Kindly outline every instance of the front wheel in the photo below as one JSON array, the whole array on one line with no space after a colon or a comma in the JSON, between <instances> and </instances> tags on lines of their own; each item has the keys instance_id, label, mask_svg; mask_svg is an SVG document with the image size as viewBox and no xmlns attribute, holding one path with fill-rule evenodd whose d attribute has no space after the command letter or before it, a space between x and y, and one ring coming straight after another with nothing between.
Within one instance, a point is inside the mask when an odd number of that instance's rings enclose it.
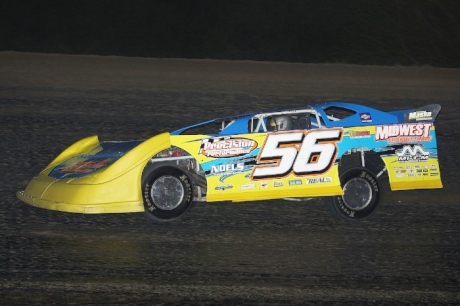
<instances>
[{"instance_id":1,"label":"front wheel","mask_svg":"<svg viewBox=\"0 0 460 306\"><path fill-rule=\"evenodd\" d=\"M191 208L193 197L193 190L191 181L186 174L175 168L169 167L155 169L142 181L142 192L145 211L148 217L153 220L161 223L175 220L184 215Z\"/></svg>"},{"instance_id":2,"label":"front wheel","mask_svg":"<svg viewBox=\"0 0 460 306\"><path fill-rule=\"evenodd\" d=\"M375 212L380 201L380 185L375 175L366 168L357 167L349 169L340 175L340 179L344 193L342 196L327 197L325 200L326 205L332 214L342 219L351 220L361 220L369 217Z\"/></svg>"}]
</instances>

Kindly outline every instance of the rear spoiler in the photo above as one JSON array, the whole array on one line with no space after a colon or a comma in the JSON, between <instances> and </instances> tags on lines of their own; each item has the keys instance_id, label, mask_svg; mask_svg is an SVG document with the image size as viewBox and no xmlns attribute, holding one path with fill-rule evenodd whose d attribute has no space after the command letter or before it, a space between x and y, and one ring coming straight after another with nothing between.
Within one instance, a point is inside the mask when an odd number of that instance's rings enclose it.
<instances>
[{"instance_id":1,"label":"rear spoiler","mask_svg":"<svg viewBox=\"0 0 460 306\"><path fill-rule=\"evenodd\" d=\"M435 120L439 113L442 107L438 104L431 104L419 108L411 110L405 113L404 114L404 122L409 123L425 121L435 121Z\"/></svg>"}]
</instances>

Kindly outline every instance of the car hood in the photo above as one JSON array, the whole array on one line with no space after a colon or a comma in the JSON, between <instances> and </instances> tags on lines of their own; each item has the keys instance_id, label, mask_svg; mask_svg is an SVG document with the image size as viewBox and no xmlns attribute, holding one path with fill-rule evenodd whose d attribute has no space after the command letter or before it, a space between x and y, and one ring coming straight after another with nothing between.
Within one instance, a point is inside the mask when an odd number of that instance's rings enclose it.
<instances>
[{"instance_id":1,"label":"car hood","mask_svg":"<svg viewBox=\"0 0 460 306\"><path fill-rule=\"evenodd\" d=\"M90 152L74 156L60 163L53 168L47 176L57 179L65 179L80 178L93 173L96 171L101 170L111 165L126 153L141 143L144 140L133 140L135 141L115 142L102 142L96 145Z\"/></svg>"}]
</instances>

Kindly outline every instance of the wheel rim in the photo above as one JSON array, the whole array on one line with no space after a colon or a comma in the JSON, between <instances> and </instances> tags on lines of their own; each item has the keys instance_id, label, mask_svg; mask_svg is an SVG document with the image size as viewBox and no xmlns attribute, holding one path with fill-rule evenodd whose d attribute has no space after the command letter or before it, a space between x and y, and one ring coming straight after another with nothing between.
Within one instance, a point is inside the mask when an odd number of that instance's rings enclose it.
<instances>
[{"instance_id":1,"label":"wheel rim","mask_svg":"<svg viewBox=\"0 0 460 306\"><path fill-rule=\"evenodd\" d=\"M346 207L354 211L358 211L363 209L367 207L370 203L372 199L372 187L368 181L359 177L357 177L350 180L345 184L343 188L344 194L342 197L344 203Z\"/></svg>"},{"instance_id":2,"label":"wheel rim","mask_svg":"<svg viewBox=\"0 0 460 306\"><path fill-rule=\"evenodd\" d=\"M154 202L157 207L163 210L170 210L174 209L179 206L183 199L185 193L184 188L181 182L178 178L168 175L159 177L152 185L151 190L151 196Z\"/></svg>"}]
</instances>

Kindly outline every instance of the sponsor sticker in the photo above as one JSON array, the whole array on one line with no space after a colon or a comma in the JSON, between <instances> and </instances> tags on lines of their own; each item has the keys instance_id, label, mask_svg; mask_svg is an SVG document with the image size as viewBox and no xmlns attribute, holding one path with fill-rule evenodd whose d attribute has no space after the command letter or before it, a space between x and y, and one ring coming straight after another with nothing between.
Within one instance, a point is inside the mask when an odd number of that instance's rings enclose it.
<instances>
[{"instance_id":1,"label":"sponsor sticker","mask_svg":"<svg viewBox=\"0 0 460 306\"><path fill-rule=\"evenodd\" d=\"M372 122L372 119L370 113L366 113L368 112L364 113L359 113L360 118L362 123Z\"/></svg>"},{"instance_id":2,"label":"sponsor sticker","mask_svg":"<svg viewBox=\"0 0 460 306\"><path fill-rule=\"evenodd\" d=\"M273 181L273 187L283 187L284 185L284 183L283 182L279 182L275 181L274 183Z\"/></svg>"},{"instance_id":3,"label":"sponsor sticker","mask_svg":"<svg viewBox=\"0 0 460 306\"><path fill-rule=\"evenodd\" d=\"M215 165L211 166L211 171L210 169L211 174L221 173L234 172L240 172L244 170L244 163L239 163L235 164L225 164Z\"/></svg>"},{"instance_id":4,"label":"sponsor sticker","mask_svg":"<svg viewBox=\"0 0 460 306\"><path fill-rule=\"evenodd\" d=\"M414 121L433 120L432 116L432 112L422 111L417 111L409 113L408 118L408 120Z\"/></svg>"},{"instance_id":5,"label":"sponsor sticker","mask_svg":"<svg viewBox=\"0 0 460 306\"><path fill-rule=\"evenodd\" d=\"M227 185L220 185L215 187L215 190L224 190L233 188L233 185L229 184L225 184Z\"/></svg>"},{"instance_id":6,"label":"sponsor sticker","mask_svg":"<svg viewBox=\"0 0 460 306\"><path fill-rule=\"evenodd\" d=\"M223 158L240 156L245 155L257 148L258 144L255 140L246 138L220 137L222 138L213 138L203 139L200 148L199 153L208 157L219 158Z\"/></svg>"},{"instance_id":7,"label":"sponsor sticker","mask_svg":"<svg viewBox=\"0 0 460 306\"><path fill-rule=\"evenodd\" d=\"M289 186L297 186L302 185L302 180L298 179L300 180L289 180Z\"/></svg>"},{"instance_id":8,"label":"sponsor sticker","mask_svg":"<svg viewBox=\"0 0 460 306\"><path fill-rule=\"evenodd\" d=\"M58 169L59 174L60 173L69 174L84 174L93 172L97 170L106 166L108 162L108 160L100 160L98 161L81 161Z\"/></svg>"},{"instance_id":9,"label":"sponsor sticker","mask_svg":"<svg viewBox=\"0 0 460 306\"><path fill-rule=\"evenodd\" d=\"M430 152L424 151L422 146L420 145L405 145L403 148L396 151L396 155L398 156L398 161L401 162L423 162L428 160L430 156Z\"/></svg>"},{"instance_id":10,"label":"sponsor sticker","mask_svg":"<svg viewBox=\"0 0 460 306\"><path fill-rule=\"evenodd\" d=\"M306 184L312 184L325 183L332 182L332 178L330 177L320 177L318 178L312 178L306 179Z\"/></svg>"},{"instance_id":11,"label":"sponsor sticker","mask_svg":"<svg viewBox=\"0 0 460 306\"><path fill-rule=\"evenodd\" d=\"M432 137L429 135L432 124L430 123L418 124L402 124L388 125L376 126L375 139L376 141L385 140L389 142L416 142L431 141Z\"/></svg>"},{"instance_id":12,"label":"sponsor sticker","mask_svg":"<svg viewBox=\"0 0 460 306\"><path fill-rule=\"evenodd\" d=\"M266 182L261 182L260 185L261 188L267 188L268 186L268 182L264 181Z\"/></svg>"},{"instance_id":13,"label":"sponsor sticker","mask_svg":"<svg viewBox=\"0 0 460 306\"><path fill-rule=\"evenodd\" d=\"M362 130L364 131L350 131L349 133L349 137L352 138L366 138L370 137L371 134L370 131L366 130Z\"/></svg>"},{"instance_id":14,"label":"sponsor sticker","mask_svg":"<svg viewBox=\"0 0 460 306\"><path fill-rule=\"evenodd\" d=\"M241 184L240 189L252 189L256 187L256 184L244 184L246 185L242 185Z\"/></svg>"}]
</instances>

